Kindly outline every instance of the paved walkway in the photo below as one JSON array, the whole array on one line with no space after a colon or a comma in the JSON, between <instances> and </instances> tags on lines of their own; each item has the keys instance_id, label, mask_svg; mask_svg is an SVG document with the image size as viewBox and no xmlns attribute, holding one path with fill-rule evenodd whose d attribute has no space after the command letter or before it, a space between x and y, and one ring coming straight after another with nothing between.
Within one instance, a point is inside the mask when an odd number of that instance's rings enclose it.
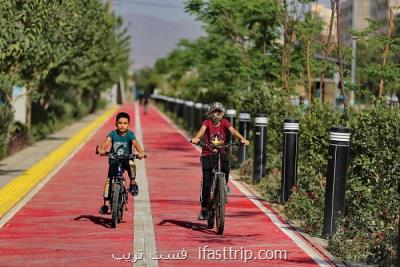
<instances>
[{"instance_id":1,"label":"paved walkway","mask_svg":"<svg viewBox=\"0 0 400 267\"><path fill-rule=\"evenodd\" d=\"M151 108L148 115L139 117L138 111L130 104L119 109L135 115L131 124L142 141L149 157L143 162L138 162L141 193L134 201L130 196L127 211L124 215L124 222L118 225L117 229L110 229L110 215L98 215L97 211L101 203L101 194L107 168L107 158L100 158L94 154L94 148L114 126L114 118L109 119L55 174L41 190L14 215L0 230L0 266L108 266L116 264L123 266L175 266L179 264L183 266L241 266L245 263L251 266L330 266L330 262L288 226L281 221L277 215L270 210L267 204L258 200L237 183L231 185L232 192L226 210L226 223L224 235L218 237L213 230L208 230L204 221L198 221L200 181L201 176L198 149L187 142L188 138L179 133L169 121L155 109ZM137 261L133 256L144 256Z\"/></svg>"}]
</instances>

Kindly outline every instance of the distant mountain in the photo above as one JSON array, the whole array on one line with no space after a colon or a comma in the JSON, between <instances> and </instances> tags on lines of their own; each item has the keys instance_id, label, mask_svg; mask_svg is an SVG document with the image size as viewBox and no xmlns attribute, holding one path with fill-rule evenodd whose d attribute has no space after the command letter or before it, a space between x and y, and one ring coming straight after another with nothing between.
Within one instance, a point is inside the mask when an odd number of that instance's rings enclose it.
<instances>
[{"instance_id":1,"label":"distant mountain","mask_svg":"<svg viewBox=\"0 0 400 267\"><path fill-rule=\"evenodd\" d=\"M132 59L134 60L134 69L138 69L146 66L150 67L154 65L155 61L159 58L165 57L176 45L180 39L184 38L189 39L195 39L204 34L200 23L194 20L184 20L170 21L146 15L134 14L125 15L123 16L125 21L129 26L129 30L133 51Z\"/></svg>"}]
</instances>

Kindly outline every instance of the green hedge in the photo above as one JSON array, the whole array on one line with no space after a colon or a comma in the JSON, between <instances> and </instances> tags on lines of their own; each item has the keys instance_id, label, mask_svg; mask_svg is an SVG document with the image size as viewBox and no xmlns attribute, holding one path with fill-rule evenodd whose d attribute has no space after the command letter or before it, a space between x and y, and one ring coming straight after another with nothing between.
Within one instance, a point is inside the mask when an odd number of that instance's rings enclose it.
<instances>
[{"instance_id":1,"label":"green hedge","mask_svg":"<svg viewBox=\"0 0 400 267\"><path fill-rule=\"evenodd\" d=\"M238 99L237 110L251 112L253 116L257 113L266 113L269 118L268 133L268 173L258 186L270 202L278 202L280 193L282 145L282 126L284 117L300 118L300 141L298 171L298 184L284 209L289 218L296 221L307 232L315 236L321 235L323 221L329 139L329 128L334 125L343 125L351 128L351 142L346 193L346 207L344 215L337 223L338 231L329 242L329 250L335 255L343 260L360 262L385 266L395 266L399 241L400 187L400 115L399 110L388 108L385 104L380 102L366 110L341 113L334 111L331 106L316 102L303 114L289 103L287 95L266 90L261 95L243 91L243 97ZM249 178L252 170L251 159L242 165L241 173Z\"/></svg>"},{"instance_id":2,"label":"green hedge","mask_svg":"<svg viewBox=\"0 0 400 267\"><path fill-rule=\"evenodd\" d=\"M381 266L394 266L399 241L400 187L400 115L399 110L389 110L384 103L378 103L373 107L362 112L356 112L349 114L348 124L352 130L350 160L346 197L346 211L345 216L339 225L338 231L331 241L329 247L334 253L344 259L377 264Z\"/></svg>"}]
</instances>

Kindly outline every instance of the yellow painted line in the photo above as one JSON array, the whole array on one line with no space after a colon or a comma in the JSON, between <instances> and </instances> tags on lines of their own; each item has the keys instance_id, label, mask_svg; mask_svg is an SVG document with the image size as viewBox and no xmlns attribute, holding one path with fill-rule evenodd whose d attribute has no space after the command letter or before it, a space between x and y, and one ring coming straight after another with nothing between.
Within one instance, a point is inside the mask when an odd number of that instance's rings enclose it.
<instances>
[{"instance_id":1,"label":"yellow painted line","mask_svg":"<svg viewBox=\"0 0 400 267\"><path fill-rule=\"evenodd\" d=\"M77 148L97 129L108 119L115 113L118 107L112 107L74 136L36 164L17 177L0 189L0 218L2 217L17 203L33 188L53 170L67 157Z\"/></svg>"}]
</instances>

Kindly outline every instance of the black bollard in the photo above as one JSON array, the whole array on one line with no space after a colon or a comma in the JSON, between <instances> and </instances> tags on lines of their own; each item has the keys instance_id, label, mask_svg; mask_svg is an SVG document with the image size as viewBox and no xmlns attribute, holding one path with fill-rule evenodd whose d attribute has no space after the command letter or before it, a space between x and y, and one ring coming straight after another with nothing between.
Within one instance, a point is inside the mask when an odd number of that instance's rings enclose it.
<instances>
[{"instance_id":1,"label":"black bollard","mask_svg":"<svg viewBox=\"0 0 400 267\"><path fill-rule=\"evenodd\" d=\"M196 103L195 106L194 127L194 129L197 130L199 129L202 123L203 115L203 104L201 103Z\"/></svg>"},{"instance_id":2,"label":"black bollard","mask_svg":"<svg viewBox=\"0 0 400 267\"><path fill-rule=\"evenodd\" d=\"M166 107L165 105L166 109L166 112L169 112L170 110L170 108L171 104L170 104L172 100L172 98L171 97L167 97L166 100Z\"/></svg>"},{"instance_id":3,"label":"black bollard","mask_svg":"<svg viewBox=\"0 0 400 267\"><path fill-rule=\"evenodd\" d=\"M186 129L190 131L192 129L193 121L193 110L194 102L192 101L185 101L185 107L184 111L185 121Z\"/></svg>"},{"instance_id":4,"label":"black bollard","mask_svg":"<svg viewBox=\"0 0 400 267\"><path fill-rule=\"evenodd\" d=\"M189 114L190 110L190 106L189 105L190 101L185 101L184 104L183 114L184 124L184 128L187 129L188 129L189 125L189 121L190 117Z\"/></svg>"},{"instance_id":5,"label":"black bollard","mask_svg":"<svg viewBox=\"0 0 400 267\"><path fill-rule=\"evenodd\" d=\"M184 101L180 99L177 99L175 109L175 114L177 118L181 118L181 117L183 113L183 107Z\"/></svg>"},{"instance_id":6,"label":"black bollard","mask_svg":"<svg viewBox=\"0 0 400 267\"><path fill-rule=\"evenodd\" d=\"M255 119L254 132L254 146L253 169L253 183L259 183L265 172L266 166L266 139L268 119L265 114L257 114Z\"/></svg>"},{"instance_id":7,"label":"black bollard","mask_svg":"<svg viewBox=\"0 0 400 267\"><path fill-rule=\"evenodd\" d=\"M249 137L249 133L250 121L251 117L250 113L240 113L239 116L239 133L246 139L250 138ZM238 152L237 159L238 157L238 163L240 164L247 160L247 157L248 147L243 145L239 147Z\"/></svg>"},{"instance_id":8,"label":"black bollard","mask_svg":"<svg viewBox=\"0 0 400 267\"><path fill-rule=\"evenodd\" d=\"M325 208L324 213L323 236L326 237L330 237L336 232L336 219L343 213L345 206L345 200L346 180L350 146L350 129L340 126L330 127L330 133L329 138L330 140L328 154L328 169L326 186L325 197Z\"/></svg>"},{"instance_id":9,"label":"black bollard","mask_svg":"<svg viewBox=\"0 0 400 267\"><path fill-rule=\"evenodd\" d=\"M283 149L282 172L281 199L283 203L287 202L290 195L291 195L293 186L296 186L297 180L297 170L298 148L299 122L298 120L289 119L285 119L283 127Z\"/></svg>"},{"instance_id":10,"label":"black bollard","mask_svg":"<svg viewBox=\"0 0 400 267\"><path fill-rule=\"evenodd\" d=\"M175 108L177 99L175 98L170 98L169 107L169 112L171 113L175 113Z\"/></svg>"},{"instance_id":11,"label":"black bollard","mask_svg":"<svg viewBox=\"0 0 400 267\"><path fill-rule=\"evenodd\" d=\"M208 118L208 114L210 106L209 104L203 104L203 108L202 119L203 121L207 119Z\"/></svg>"},{"instance_id":12,"label":"black bollard","mask_svg":"<svg viewBox=\"0 0 400 267\"><path fill-rule=\"evenodd\" d=\"M192 101L190 101L189 104L189 119L188 123L189 131L193 131L194 129L195 121L194 123L195 107L195 103Z\"/></svg>"},{"instance_id":13,"label":"black bollard","mask_svg":"<svg viewBox=\"0 0 400 267\"><path fill-rule=\"evenodd\" d=\"M225 116L233 127L235 127L236 113L236 109L231 108L227 108L225 112ZM227 144L228 144L232 143L233 139L233 138L232 134L229 133L227 137ZM230 147L229 150L229 152L232 152L232 147Z\"/></svg>"}]
</instances>

